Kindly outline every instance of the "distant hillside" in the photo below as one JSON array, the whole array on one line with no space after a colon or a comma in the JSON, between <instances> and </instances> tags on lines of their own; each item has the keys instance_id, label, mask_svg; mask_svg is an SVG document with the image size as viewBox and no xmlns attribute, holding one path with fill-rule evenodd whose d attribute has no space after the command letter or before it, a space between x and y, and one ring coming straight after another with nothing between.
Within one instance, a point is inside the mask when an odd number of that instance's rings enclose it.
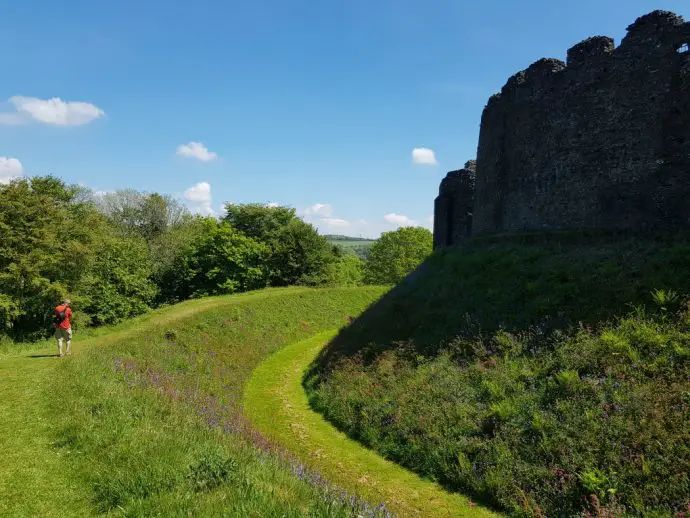
<instances>
[{"instance_id":1,"label":"distant hillside","mask_svg":"<svg viewBox=\"0 0 690 518\"><path fill-rule=\"evenodd\" d=\"M352 237L340 235L326 235L324 236L332 245L337 245L347 253L351 253L359 257L364 260L366 260L369 249L375 240L364 238Z\"/></svg>"},{"instance_id":2,"label":"distant hillside","mask_svg":"<svg viewBox=\"0 0 690 518\"><path fill-rule=\"evenodd\" d=\"M375 240L367 238L358 237L354 237L342 235L323 235L329 241L350 241L367 242L371 242Z\"/></svg>"}]
</instances>

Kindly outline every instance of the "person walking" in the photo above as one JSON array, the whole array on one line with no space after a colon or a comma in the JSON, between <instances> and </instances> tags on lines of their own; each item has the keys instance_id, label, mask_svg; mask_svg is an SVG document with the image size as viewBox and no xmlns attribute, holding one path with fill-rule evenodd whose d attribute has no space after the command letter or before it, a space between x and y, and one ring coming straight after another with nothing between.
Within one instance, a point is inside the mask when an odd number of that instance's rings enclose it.
<instances>
[{"instance_id":1,"label":"person walking","mask_svg":"<svg viewBox=\"0 0 690 518\"><path fill-rule=\"evenodd\" d=\"M60 357L63 357L63 339L66 343L66 354L71 356L71 342L72 338L71 319L72 315L71 302L69 299L64 299L61 305L58 305L55 309L55 314L54 321L56 330L55 333L55 338L57 339L58 353Z\"/></svg>"}]
</instances>

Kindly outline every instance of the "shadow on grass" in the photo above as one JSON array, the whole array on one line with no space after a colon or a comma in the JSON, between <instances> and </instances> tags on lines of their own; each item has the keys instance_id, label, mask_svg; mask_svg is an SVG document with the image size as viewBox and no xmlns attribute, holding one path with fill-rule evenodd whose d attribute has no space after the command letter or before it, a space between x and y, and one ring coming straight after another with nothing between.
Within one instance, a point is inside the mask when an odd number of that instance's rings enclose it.
<instances>
[{"instance_id":1,"label":"shadow on grass","mask_svg":"<svg viewBox=\"0 0 690 518\"><path fill-rule=\"evenodd\" d=\"M682 294L690 293L690 235L632 235L623 233L589 232L561 232L475 238L459 247L437 251L416 270L349 324L322 352L316 360L317 370L322 373L339 359L361 354L367 365L383 351L405 343L420 355L433 356L448 342L458 337L473 339L490 335L500 329L512 332L528 331L538 336L579 324L595 326L629 313L636 307L651 304L650 292L655 289L672 289Z\"/></svg>"},{"instance_id":2,"label":"shadow on grass","mask_svg":"<svg viewBox=\"0 0 690 518\"><path fill-rule=\"evenodd\" d=\"M27 358L50 358L61 357L57 354L36 354L32 355L28 355Z\"/></svg>"},{"instance_id":3,"label":"shadow on grass","mask_svg":"<svg viewBox=\"0 0 690 518\"><path fill-rule=\"evenodd\" d=\"M473 239L459 247L437 251L408 277L389 291L346 327L322 350L305 376L303 384L308 394L314 394L320 383L328 379L340 360L360 355L365 366L370 365L382 352L404 346L413 353L429 358L436 355L456 337L473 341L490 337L498 330L519 333L525 332L539 340L547 340L556 329L567 330L580 325L598 327L629 313L638 307L652 304L651 292L656 289L673 290L682 295L690 294L690 237L686 235L635 235L605 232L558 232ZM483 504L491 505L485 495L471 495ZM438 480L450 490L458 491L448 480ZM352 437L366 444L367 440L353 433Z\"/></svg>"}]
</instances>

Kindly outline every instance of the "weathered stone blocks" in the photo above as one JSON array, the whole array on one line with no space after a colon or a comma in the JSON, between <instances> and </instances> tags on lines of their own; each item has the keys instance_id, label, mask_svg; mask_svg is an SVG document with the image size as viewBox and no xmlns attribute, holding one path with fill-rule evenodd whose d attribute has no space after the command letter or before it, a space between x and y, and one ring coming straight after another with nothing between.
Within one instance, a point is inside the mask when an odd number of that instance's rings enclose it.
<instances>
[{"instance_id":1,"label":"weathered stone blocks","mask_svg":"<svg viewBox=\"0 0 690 518\"><path fill-rule=\"evenodd\" d=\"M674 13L656 11L641 17L628 27L627 35L616 49L611 38L599 36L587 39L567 50L567 64L557 59L543 59L509 78L499 94L490 97L482 115L476 166L449 173L441 184L435 208L435 242L437 247L457 244L468 236L522 231L585 228L618 229L674 229L690 225L690 52L683 52L690 40L690 24Z\"/></svg>"}]
</instances>

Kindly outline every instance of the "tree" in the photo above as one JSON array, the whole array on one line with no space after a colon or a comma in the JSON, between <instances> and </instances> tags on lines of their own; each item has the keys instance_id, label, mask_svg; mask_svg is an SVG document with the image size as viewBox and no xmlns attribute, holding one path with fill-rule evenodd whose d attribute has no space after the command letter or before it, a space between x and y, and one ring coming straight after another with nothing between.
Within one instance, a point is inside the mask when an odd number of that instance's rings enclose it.
<instances>
[{"instance_id":1,"label":"tree","mask_svg":"<svg viewBox=\"0 0 690 518\"><path fill-rule=\"evenodd\" d=\"M106 235L100 244L98 253L76 286L81 308L90 316L93 323L98 325L112 324L148 311L151 307L157 292L155 284L150 280L152 265L148 246L143 238L130 236Z\"/></svg>"},{"instance_id":2,"label":"tree","mask_svg":"<svg viewBox=\"0 0 690 518\"><path fill-rule=\"evenodd\" d=\"M0 301L0 333L21 339L38 338L51 331L50 318L52 309L63 296L70 295L81 317L87 314L97 323L108 323L146 311L156 290L149 279L151 264L148 248L140 236L123 236L84 194L84 190L51 176L15 180L7 185L0 185Z\"/></svg>"},{"instance_id":3,"label":"tree","mask_svg":"<svg viewBox=\"0 0 690 518\"><path fill-rule=\"evenodd\" d=\"M65 295L93 256L91 249L93 242L81 223L90 228L97 227L102 221L102 217L84 205L71 205L76 189L51 176L16 180L7 185L0 185L0 282L0 331L17 338L30 338L44 333L50 309L59 298ZM74 215L79 215L82 221L77 222Z\"/></svg>"},{"instance_id":4,"label":"tree","mask_svg":"<svg viewBox=\"0 0 690 518\"><path fill-rule=\"evenodd\" d=\"M169 301L177 301L199 296L225 294L262 288L268 284L268 274L266 264L268 250L267 246L250 237L244 235L225 222L219 222L211 218L206 218L200 222L201 230L194 241L189 242L181 254L176 257L171 268L164 273L161 283L164 298Z\"/></svg>"},{"instance_id":5,"label":"tree","mask_svg":"<svg viewBox=\"0 0 690 518\"><path fill-rule=\"evenodd\" d=\"M149 243L169 229L182 223L188 211L180 202L168 195L162 195L158 193L145 193L130 189L126 189L104 194L101 198L93 196L94 202L123 233L131 235L138 235L144 238Z\"/></svg>"},{"instance_id":6,"label":"tree","mask_svg":"<svg viewBox=\"0 0 690 518\"><path fill-rule=\"evenodd\" d=\"M326 271L326 281L323 283L330 286L359 286L363 284L364 268L364 261L354 254L348 253L344 253L335 260L330 263Z\"/></svg>"},{"instance_id":7,"label":"tree","mask_svg":"<svg viewBox=\"0 0 690 518\"><path fill-rule=\"evenodd\" d=\"M264 242L268 242L292 221L297 219L296 213L295 209L281 206L271 206L255 203L249 204L226 204L225 207L226 212L225 221L245 235Z\"/></svg>"},{"instance_id":8,"label":"tree","mask_svg":"<svg viewBox=\"0 0 690 518\"><path fill-rule=\"evenodd\" d=\"M152 278L157 285L163 287L165 277L169 279L174 270L179 264L180 259L194 242L202 238L206 229L204 221L209 218L198 215L186 214L179 223L170 227L163 233L152 239L149 244L153 266ZM165 301L164 294L167 290L162 290L160 300Z\"/></svg>"},{"instance_id":9,"label":"tree","mask_svg":"<svg viewBox=\"0 0 690 518\"><path fill-rule=\"evenodd\" d=\"M365 282L369 284L395 284L399 282L421 264L432 253L433 235L429 230L421 227L404 227L395 231L385 232L380 237L370 248L367 263L365 269Z\"/></svg>"},{"instance_id":10,"label":"tree","mask_svg":"<svg viewBox=\"0 0 690 518\"><path fill-rule=\"evenodd\" d=\"M317 285L325 282L329 265L336 259L333 248L325 238L319 235L314 227L297 217L294 209L286 207L275 207L259 204L227 204L224 221L247 236L265 244L269 251L268 263L270 284L274 286L284 286L298 284Z\"/></svg>"}]
</instances>

